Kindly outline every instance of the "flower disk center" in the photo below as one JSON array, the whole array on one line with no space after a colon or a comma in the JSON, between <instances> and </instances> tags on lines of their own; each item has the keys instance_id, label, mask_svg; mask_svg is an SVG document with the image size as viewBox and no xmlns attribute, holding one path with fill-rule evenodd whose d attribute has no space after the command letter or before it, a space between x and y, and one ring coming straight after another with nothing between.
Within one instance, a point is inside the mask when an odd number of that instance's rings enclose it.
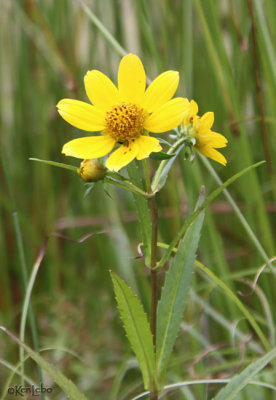
<instances>
[{"instance_id":1,"label":"flower disk center","mask_svg":"<svg viewBox=\"0 0 276 400\"><path fill-rule=\"evenodd\" d=\"M138 108L135 104L122 102L114 106L106 112L105 123L106 121L106 130L116 141L121 143L126 144L132 139L138 136L142 132L145 117L145 113L143 108Z\"/></svg>"}]
</instances>

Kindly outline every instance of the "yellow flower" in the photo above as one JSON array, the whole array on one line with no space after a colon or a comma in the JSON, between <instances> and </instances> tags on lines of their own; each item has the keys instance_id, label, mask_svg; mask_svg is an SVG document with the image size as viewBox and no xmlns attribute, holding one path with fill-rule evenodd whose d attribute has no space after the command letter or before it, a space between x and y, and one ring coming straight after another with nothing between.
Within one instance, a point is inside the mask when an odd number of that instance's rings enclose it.
<instances>
[{"instance_id":1,"label":"yellow flower","mask_svg":"<svg viewBox=\"0 0 276 400\"><path fill-rule=\"evenodd\" d=\"M84 137L72 140L64 145L62 151L65 155L85 159L92 159L102 157L110 153L116 144L120 146L107 158L106 167L110 170L117 171L135 158L139 160L149 157L150 153L162 150L158 139L147 135L147 131L159 133L168 131L176 127L182 122L186 109L189 105L188 100L183 98L172 98L176 91L179 81L179 74L175 71L167 71L161 74L146 88L146 77L143 65L137 55L129 54L121 59L118 74L118 89L107 76L97 70L88 71L84 79L84 83L87 95L93 105L73 99L63 99L57 105L58 111L63 118L73 126L86 131L101 131L101 135L97 136Z\"/></svg>"},{"instance_id":2,"label":"yellow flower","mask_svg":"<svg viewBox=\"0 0 276 400\"><path fill-rule=\"evenodd\" d=\"M227 161L225 157L218 151L215 149L226 147L228 140L222 135L218 133L211 130L214 122L214 112L207 112L201 117L197 116L198 111L198 107L197 103L192 99L186 112L183 122L183 126L187 129L189 136L195 139L195 148L201 153L205 156L210 158L226 166Z\"/></svg>"}]
</instances>

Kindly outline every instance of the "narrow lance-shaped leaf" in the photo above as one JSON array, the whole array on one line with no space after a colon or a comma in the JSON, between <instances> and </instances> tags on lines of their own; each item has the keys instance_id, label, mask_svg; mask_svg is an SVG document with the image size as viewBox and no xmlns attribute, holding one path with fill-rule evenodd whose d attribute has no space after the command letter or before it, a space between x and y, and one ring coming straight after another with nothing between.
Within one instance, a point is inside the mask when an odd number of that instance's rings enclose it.
<instances>
[{"instance_id":1,"label":"narrow lance-shaped leaf","mask_svg":"<svg viewBox=\"0 0 276 400\"><path fill-rule=\"evenodd\" d=\"M155 375L156 373L153 339L148 321L142 305L138 298L133 292L119 276L113 272L111 272L111 276L113 283L117 302L121 318L122 319L127 336L133 350L138 360L142 372L145 389L157 388Z\"/></svg>"},{"instance_id":2,"label":"narrow lance-shaped leaf","mask_svg":"<svg viewBox=\"0 0 276 400\"><path fill-rule=\"evenodd\" d=\"M45 164L58 167L65 169L71 170L77 173L78 167L62 163L46 160L44 160L36 158L29 158L29 160L34 161L36 161Z\"/></svg>"},{"instance_id":3,"label":"narrow lance-shaped leaf","mask_svg":"<svg viewBox=\"0 0 276 400\"><path fill-rule=\"evenodd\" d=\"M184 237L179 244L176 254L172 261L166 276L164 286L161 294L161 298L158 304L157 317L157 343L156 347L157 359L157 366L158 376L164 380L167 365L176 339L183 315L186 300L191 280L194 263L204 217L204 210L197 217L187 231ZM204 199L203 189L198 202L198 208L202 203Z\"/></svg>"},{"instance_id":4,"label":"narrow lance-shaped leaf","mask_svg":"<svg viewBox=\"0 0 276 400\"><path fill-rule=\"evenodd\" d=\"M170 154L162 152L154 152L156 153L151 153L150 158L156 160L162 160L160 161L164 160L167 160L172 158L175 157L175 154Z\"/></svg>"},{"instance_id":5,"label":"narrow lance-shaped leaf","mask_svg":"<svg viewBox=\"0 0 276 400\"><path fill-rule=\"evenodd\" d=\"M275 348L256 361L252 363L240 374L232 378L230 382L217 394L213 400L232 400L236 399L237 394L247 385L248 385L258 372L262 370L266 365L276 357L276 348Z\"/></svg>"},{"instance_id":6,"label":"narrow lance-shaped leaf","mask_svg":"<svg viewBox=\"0 0 276 400\"><path fill-rule=\"evenodd\" d=\"M180 145L176 145L175 147L171 147L170 151L173 151L173 154L168 153L169 158L167 159L163 159L160 164L153 178L152 183L152 190L154 193L159 191L163 188L165 184L170 170L178 155L183 148L185 144L181 142Z\"/></svg>"},{"instance_id":7,"label":"narrow lance-shaped leaf","mask_svg":"<svg viewBox=\"0 0 276 400\"><path fill-rule=\"evenodd\" d=\"M50 364L46 361L37 353L28 346L23 342L18 339L14 334L10 332L4 327L0 327L0 329L7 333L14 341L18 343L31 358L52 378L68 397L72 400L88 400L79 390L74 383L62 374L54 365Z\"/></svg>"}]
</instances>

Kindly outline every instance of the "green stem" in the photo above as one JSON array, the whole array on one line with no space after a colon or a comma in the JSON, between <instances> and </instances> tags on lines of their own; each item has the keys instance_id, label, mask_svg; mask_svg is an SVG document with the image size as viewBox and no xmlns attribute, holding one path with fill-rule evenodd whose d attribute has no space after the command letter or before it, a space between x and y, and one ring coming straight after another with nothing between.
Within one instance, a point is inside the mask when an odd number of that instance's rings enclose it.
<instances>
[{"instance_id":1,"label":"green stem","mask_svg":"<svg viewBox=\"0 0 276 400\"><path fill-rule=\"evenodd\" d=\"M155 195L153 195L152 190L147 161L143 159L143 164L146 186L148 194L153 196L148 199L148 201L151 214L152 231L151 242L151 254L150 258L151 276L151 301L150 322L150 326L153 337L154 349L156 345L156 329L157 311L157 307L158 285L157 276L158 272L154 269L156 265L157 259L157 252L158 230L158 210ZM150 400L158 400L158 392L156 389L152 389L150 393Z\"/></svg>"},{"instance_id":2,"label":"green stem","mask_svg":"<svg viewBox=\"0 0 276 400\"><path fill-rule=\"evenodd\" d=\"M144 173L145 179L146 189L149 195L150 194L152 193L152 189L151 184L149 172L147 161L148 160L144 159L142 161Z\"/></svg>"},{"instance_id":3,"label":"green stem","mask_svg":"<svg viewBox=\"0 0 276 400\"><path fill-rule=\"evenodd\" d=\"M142 196L146 198L150 198L151 196L150 194L142 190L131 182L126 180L124 181L119 181L111 177L106 176L105 179L106 182L113 184L120 187L128 190L136 194L142 195Z\"/></svg>"},{"instance_id":4,"label":"green stem","mask_svg":"<svg viewBox=\"0 0 276 400\"><path fill-rule=\"evenodd\" d=\"M153 335L154 347L156 344L156 326L157 304L157 270L155 269L157 258L157 251L158 229L158 211L156 203L155 196L149 200L151 210L152 232L151 258L151 263L150 261L151 271L151 287L152 291L151 306L151 317L150 321L151 329Z\"/></svg>"}]
</instances>

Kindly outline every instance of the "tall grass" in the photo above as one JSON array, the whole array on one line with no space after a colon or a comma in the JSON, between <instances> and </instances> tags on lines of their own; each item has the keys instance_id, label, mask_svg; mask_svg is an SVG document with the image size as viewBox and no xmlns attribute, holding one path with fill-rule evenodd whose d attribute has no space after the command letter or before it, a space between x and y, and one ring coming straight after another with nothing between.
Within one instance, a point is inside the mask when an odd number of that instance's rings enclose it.
<instances>
[{"instance_id":1,"label":"tall grass","mask_svg":"<svg viewBox=\"0 0 276 400\"><path fill-rule=\"evenodd\" d=\"M81 243L75 243L61 238L51 237L33 289L32 301L38 332L38 346L45 358L54 363L91 399L128 399L142 391L142 382L136 363L129 350L116 312L108 269L117 270L139 295L148 310L150 302L150 288L141 260L136 259L140 233L132 196L119 189L109 189L109 197L99 185L84 199L85 187L75 174L29 161L30 157L68 162L60 152L62 145L79 133L58 117L55 105L63 97L86 99L82 79L87 69L99 69L115 80L121 51L98 27L81 2L71 0L23 1L1 1L0 26L1 53L0 76L1 98L0 131L1 176L0 217L0 300L2 325L19 335L20 316L25 290L22 273L22 250L29 275L45 238L57 231L75 240L90 232L104 232ZM275 145L276 78L275 73L276 4L274 0L259 1L167 0L87 1L88 8L124 50L139 54L152 80L158 73L168 69L180 70L181 80L178 95L195 99L199 104L201 114L212 109L215 113L215 130L227 136L229 144L225 152L228 162L227 167L212 163L221 180L225 180L253 162L266 159L267 163L246 175L230 187L230 193L267 257L275 257ZM256 358L262 350L259 342L232 301L199 271L194 274L193 289L185 316L185 328L179 337L168 377L168 383L206 377L221 378L239 370ZM221 195L209 209L202 235L198 258L234 291L249 292L255 275L265 260L227 198ZM180 158L175 169L170 174L167 186L158 199L160 210L160 241L167 243L173 238L185 216L191 212L203 183L208 193L217 187L217 181L197 156L192 164ZM258 282L258 287L251 296L240 298L273 345L275 333L275 275L266 267ZM209 399L221 386L198 385L171 393L170 399ZM8 360L11 370L18 362L18 348L1 334L1 364ZM248 386L239 399L272 399L272 391ZM38 372L30 360L25 362L25 375L36 382ZM23 248L18 247L18 236L13 221L13 212L17 213ZM1 366L0 387L4 386L10 373L9 367ZM26 326L26 342L34 346L30 325ZM253 7L253 21L256 34L256 49L252 37L252 18L249 7ZM274 384L268 368L261 380ZM63 398L56 386L53 399ZM261 92L263 103L262 111L258 98ZM261 81L256 82L256 67ZM46 377L47 386L55 385ZM79 165L77 160L70 160L71 164ZM152 170L158 163L152 160ZM14 377L13 382L19 382L20 377Z\"/></svg>"}]
</instances>

